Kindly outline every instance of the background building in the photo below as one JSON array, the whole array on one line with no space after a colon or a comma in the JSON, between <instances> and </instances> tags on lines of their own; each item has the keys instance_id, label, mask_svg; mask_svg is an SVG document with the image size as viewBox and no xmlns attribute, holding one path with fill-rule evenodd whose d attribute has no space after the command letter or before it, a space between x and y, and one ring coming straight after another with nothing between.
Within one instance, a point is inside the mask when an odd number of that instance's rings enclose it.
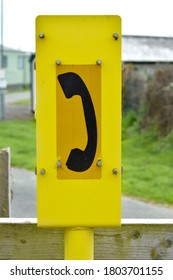
<instances>
[{"instance_id":1,"label":"background building","mask_svg":"<svg viewBox=\"0 0 173 280\"><path fill-rule=\"evenodd\" d=\"M5 78L7 82L7 88L24 88L30 86L31 81L30 74L30 57L31 53L28 53L20 50L16 50L11 48L5 47L3 47L2 63L2 67L4 70L5 74Z\"/></svg>"}]
</instances>

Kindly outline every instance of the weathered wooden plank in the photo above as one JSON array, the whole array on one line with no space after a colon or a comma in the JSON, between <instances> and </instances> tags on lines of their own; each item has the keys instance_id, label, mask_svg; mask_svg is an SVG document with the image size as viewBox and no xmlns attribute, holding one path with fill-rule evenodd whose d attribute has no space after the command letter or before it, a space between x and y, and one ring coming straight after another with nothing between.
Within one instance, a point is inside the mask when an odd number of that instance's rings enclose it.
<instances>
[{"instance_id":1,"label":"weathered wooden plank","mask_svg":"<svg viewBox=\"0 0 173 280\"><path fill-rule=\"evenodd\" d=\"M6 149L4 149L0 150L0 217L9 217L10 215L10 149L8 148Z\"/></svg>"},{"instance_id":2,"label":"weathered wooden plank","mask_svg":"<svg viewBox=\"0 0 173 280\"><path fill-rule=\"evenodd\" d=\"M41 229L37 228L37 224L29 223L27 220L26 223L0 223L0 259L7 259L5 260L14 259L16 260L21 259L21 260L28 259L40 260L45 259L63 259L63 229Z\"/></svg>"},{"instance_id":3,"label":"weathered wooden plank","mask_svg":"<svg viewBox=\"0 0 173 280\"><path fill-rule=\"evenodd\" d=\"M150 224L140 225L134 225L128 224L121 227L122 228L112 229L95 229L95 259L117 259L115 260L121 259L125 260L132 259L130 260L145 259L173 259L173 246L172 248L173 240L173 225L166 225L160 224L154 225Z\"/></svg>"},{"instance_id":4,"label":"weathered wooden plank","mask_svg":"<svg viewBox=\"0 0 173 280\"><path fill-rule=\"evenodd\" d=\"M132 259L132 260L155 259L173 260L173 220L134 220L136 221L130 220L123 220L121 228L99 228L95 229L95 259L104 260L104 259L111 260L116 260L121 259L125 260ZM37 228L36 219L16 219L0 219L0 259L34 259L45 260L43 259L52 260L56 259L59 260L64 259L64 233L63 229L54 229L56 228L43 229Z\"/></svg>"}]
</instances>

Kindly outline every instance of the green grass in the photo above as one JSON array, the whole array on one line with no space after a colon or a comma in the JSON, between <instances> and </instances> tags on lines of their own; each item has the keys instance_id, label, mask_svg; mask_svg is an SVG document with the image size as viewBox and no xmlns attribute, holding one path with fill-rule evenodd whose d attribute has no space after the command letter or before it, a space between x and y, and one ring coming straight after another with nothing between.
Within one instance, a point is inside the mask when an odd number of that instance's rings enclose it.
<instances>
[{"instance_id":1,"label":"green grass","mask_svg":"<svg viewBox=\"0 0 173 280\"><path fill-rule=\"evenodd\" d=\"M157 134L155 130L147 132L140 133L138 130L138 126L137 122L135 118L131 121L131 125L127 124L127 120L124 120L123 134L122 149L122 164L124 167L123 181L122 187L123 193L130 196L141 198L145 200L149 200L158 203L173 204L173 132L163 138L158 139Z\"/></svg>"},{"instance_id":2,"label":"green grass","mask_svg":"<svg viewBox=\"0 0 173 280\"><path fill-rule=\"evenodd\" d=\"M0 122L0 148L10 147L11 153L11 165L32 170L34 170L36 162L35 157L36 157L35 140L35 120L29 119L31 120L24 120L4 121Z\"/></svg>"},{"instance_id":3,"label":"green grass","mask_svg":"<svg viewBox=\"0 0 173 280\"><path fill-rule=\"evenodd\" d=\"M173 205L173 132L163 138L158 139L155 128L149 132L141 133L138 128L138 121L134 113L129 113L127 116L123 117L123 123L122 158L122 164L124 168L124 171L122 183L122 192L126 195L139 198L157 203L161 203ZM14 121L4 121L0 122L0 148L11 147L11 160L12 166L22 167L33 171L36 165L35 134L35 120L18 120Z\"/></svg>"}]
</instances>

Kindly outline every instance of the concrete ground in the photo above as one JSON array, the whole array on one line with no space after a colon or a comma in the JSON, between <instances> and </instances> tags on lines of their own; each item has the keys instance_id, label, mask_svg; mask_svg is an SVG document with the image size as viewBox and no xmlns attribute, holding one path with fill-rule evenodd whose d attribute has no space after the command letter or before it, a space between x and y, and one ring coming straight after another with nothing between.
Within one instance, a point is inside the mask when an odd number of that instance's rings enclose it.
<instances>
[{"instance_id":1,"label":"concrete ground","mask_svg":"<svg viewBox=\"0 0 173 280\"><path fill-rule=\"evenodd\" d=\"M31 111L31 102L28 102L28 104L17 104L16 102L27 99L31 100L30 99L30 92L28 91L25 92L15 93L6 94L4 99L5 99L4 120L21 119L26 119L31 118L33 117L33 113Z\"/></svg>"}]
</instances>

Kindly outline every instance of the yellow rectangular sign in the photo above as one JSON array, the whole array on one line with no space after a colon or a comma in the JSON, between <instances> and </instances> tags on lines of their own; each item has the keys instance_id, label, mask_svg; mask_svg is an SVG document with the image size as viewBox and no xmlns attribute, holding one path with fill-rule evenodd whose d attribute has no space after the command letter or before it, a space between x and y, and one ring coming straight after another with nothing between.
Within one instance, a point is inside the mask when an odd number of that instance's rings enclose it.
<instances>
[{"instance_id":1,"label":"yellow rectangular sign","mask_svg":"<svg viewBox=\"0 0 173 280\"><path fill-rule=\"evenodd\" d=\"M36 20L36 124L37 142L37 186L38 208L38 226L69 227L82 226L86 227L105 226L119 226L121 219L121 19L117 16L39 16Z\"/></svg>"}]
</instances>

